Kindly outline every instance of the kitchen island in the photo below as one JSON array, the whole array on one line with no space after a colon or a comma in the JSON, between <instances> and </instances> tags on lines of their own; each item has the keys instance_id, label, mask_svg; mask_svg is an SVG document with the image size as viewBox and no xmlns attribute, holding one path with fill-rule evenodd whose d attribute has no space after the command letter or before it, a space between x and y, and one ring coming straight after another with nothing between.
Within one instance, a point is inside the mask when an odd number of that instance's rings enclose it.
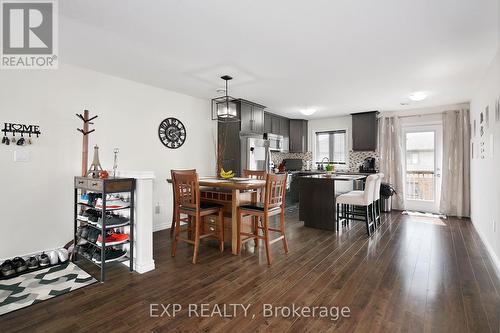
<instances>
[{"instance_id":1,"label":"kitchen island","mask_svg":"<svg viewBox=\"0 0 500 333\"><path fill-rule=\"evenodd\" d=\"M336 203L335 198L339 195L350 191L354 189L361 189L362 183L367 175L355 174L320 174L316 175L310 175L299 177L300 184L299 197L299 219L303 221L305 226L315 228L329 230L336 230Z\"/></svg>"}]
</instances>

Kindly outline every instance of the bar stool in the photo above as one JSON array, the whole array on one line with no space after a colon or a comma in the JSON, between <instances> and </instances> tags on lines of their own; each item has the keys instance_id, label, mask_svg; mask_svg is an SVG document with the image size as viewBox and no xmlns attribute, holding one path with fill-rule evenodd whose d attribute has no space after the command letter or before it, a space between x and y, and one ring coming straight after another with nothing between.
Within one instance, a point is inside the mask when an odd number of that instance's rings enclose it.
<instances>
[{"instance_id":1,"label":"bar stool","mask_svg":"<svg viewBox=\"0 0 500 333\"><path fill-rule=\"evenodd\" d=\"M377 174L378 178L375 185L374 196L374 205L373 203L374 208L374 212L376 224L377 228L380 224L381 218L381 207L380 194L381 184L384 177L384 173L379 173Z\"/></svg>"},{"instance_id":2,"label":"bar stool","mask_svg":"<svg viewBox=\"0 0 500 333\"><path fill-rule=\"evenodd\" d=\"M282 240L285 253L288 253L288 245L285 233L284 213L285 195L287 175L285 172L284 174L267 174L266 179L264 202L255 204L243 205L238 208L238 218L237 223L238 231L237 250L240 254L242 245L245 242L254 239L263 239L265 243L266 254L268 265L271 265L271 250L270 245L275 242ZM249 216L256 217L257 225L253 233L242 232L242 216ZM269 217L276 215L280 215L280 229L269 228ZM269 235L270 231L279 233L280 237L271 240ZM262 229L263 235L258 231ZM247 236L243 240L242 236Z\"/></svg>"},{"instance_id":3,"label":"bar stool","mask_svg":"<svg viewBox=\"0 0 500 333\"><path fill-rule=\"evenodd\" d=\"M373 215L371 211L373 203L375 185L378 178L378 175L371 175L366 178L365 187L363 191L352 191L348 193L340 195L336 199L337 207L337 232L339 229L340 219L344 217L348 221L352 220L365 221L368 235L370 237L372 227L375 228ZM355 212L354 207L364 207L364 212L361 214ZM340 214L340 205L344 205L343 207L342 214ZM355 218L361 215L364 219Z\"/></svg>"},{"instance_id":4,"label":"bar stool","mask_svg":"<svg viewBox=\"0 0 500 333\"><path fill-rule=\"evenodd\" d=\"M219 240L220 247L220 251L224 252L224 225L223 206L215 203L205 202L200 202L200 192L198 174L192 171L176 171L173 175L172 179L174 188L174 199L176 204L175 213L176 224L175 225L175 237L172 244L172 256L175 256L178 241L183 241L194 245L194 250L192 262L194 265L197 260L199 246L202 239L209 237L215 238ZM202 228L203 216L218 215L218 223L214 232L203 233ZM192 228L192 220L194 220L194 239L180 237L181 232L186 231L191 234ZM180 225L181 221L189 223L187 229L181 230ZM187 218L181 218L181 214L187 215Z\"/></svg>"},{"instance_id":5,"label":"bar stool","mask_svg":"<svg viewBox=\"0 0 500 333\"><path fill-rule=\"evenodd\" d=\"M194 169L186 169L184 170L171 170L172 188L173 192L173 198L172 202L173 202L172 214L172 218L170 232L170 238L172 238L174 234L175 228L176 208L177 206L175 200L175 188L173 180L174 180L174 174L178 172L196 172L196 170Z\"/></svg>"}]
</instances>

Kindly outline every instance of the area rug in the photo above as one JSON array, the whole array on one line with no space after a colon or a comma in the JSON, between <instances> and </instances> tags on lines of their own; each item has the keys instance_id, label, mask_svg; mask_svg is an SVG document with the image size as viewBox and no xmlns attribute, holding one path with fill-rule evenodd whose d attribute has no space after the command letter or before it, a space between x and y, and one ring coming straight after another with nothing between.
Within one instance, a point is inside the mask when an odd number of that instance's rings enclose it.
<instances>
[{"instance_id":1,"label":"area rug","mask_svg":"<svg viewBox=\"0 0 500 333\"><path fill-rule=\"evenodd\" d=\"M98 281L74 264L69 261L61 265L29 273L10 279L4 280L0 280L0 315L4 314L35 304L39 303L54 297L62 295L97 282Z\"/></svg>"}]
</instances>

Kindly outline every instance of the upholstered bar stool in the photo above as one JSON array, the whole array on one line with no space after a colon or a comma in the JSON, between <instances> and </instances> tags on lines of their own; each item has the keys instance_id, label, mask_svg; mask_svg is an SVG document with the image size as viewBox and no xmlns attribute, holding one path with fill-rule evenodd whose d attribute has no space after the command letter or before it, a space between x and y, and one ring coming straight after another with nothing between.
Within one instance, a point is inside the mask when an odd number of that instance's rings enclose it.
<instances>
[{"instance_id":1,"label":"upholstered bar stool","mask_svg":"<svg viewBox=\"0 0 500 333\"><path fill-rule=\"evenodd\" d=\"M285 231L284 212L285 196L287 173L283 174L267 174L264 198L264 203L259 203L240 206L238 210L238 219L237 223L238 229L238 244L237 249L239 254L244 242L254 239L263 239L265 243L266 254L268 265L271 265L272 260L270 247L272 243L282 240L285 252L288 253L288 244L286 238ZM257 218L257 225L254 229L253 233L242 232L242 217L251 216ZM269 218L276 215L280 215L280 225L279 229L269 227ZM276 232L281 235L271 241L270 232ZM262 235L259 231L262 230Z\"/></svg>"},{"instance_id":2,"label":"upholstered bar stool","mask_svg":"<svg viewBox=\"0 0 500 333\"><path fill-rule=\"evenodd\" d=\"M373 175L377 177L374 188L373 203L371 206L371 211L373 219L375 223L375 227L378 227L380 224L381 203L380 200L380 190L382 181L384 177L384 173L377 173ZM352 191L349 193L363 193L363 191L355 190L357 191Z\"/></svg>"},{"instance_id":3,"label":"upholstered bar stool","mask_svg":"<svg viewBox=\"0 0 500 333\"><path fill-rule=\"evenodd\" d=\"M220 246L220 251L224 252L224 225L223 206L215 203L203 202L200 201L200 192L198 174L192 171L177 171L173 173L174 199L176 204L175 211L175 237L172 244L172 256L176 256L176 250L178 241L183 241L194 245L194 250L192 262L196 263L201 240L208 237L216 238L219 242ZM202 227L203 217L210 215L218 215L218 222L216 228L213 232L202 234L204 228ZM181 221L188 223L188 227L182 230L180 226ZM188 238L181 238L181 232L188 232ZM189 235L193 230L194 228L194 236L192 240ZM187 215L187 218L181 218L181 214Z\"/></svg>"},{"instance_id":4,"label":"upholstered bar stool","mask_svg":"<svg viewBox=\"0 0 500 333\"><path fill-rule=\"evenodd\" d=\"M381 184L383 180L384 176L384 174L382 173L378 173L378 178L375 185L374 196L374 204L373 204L375 220L377 228L381 223L381 207L380 194Z\"/></svg>"},{"instance_id":5,"label":"upholstered bar stool","mask_svg":"<svg viewBox=\"0 0 500 333\"><path fill-rule=\"evenodd\" d=\"M340 195L336 198L337 210L337 230L339 230L339 224L341 219L345 217L348 221L353 220L365 221L368 235L370 237L372 228L375 228L373 215L371 211L374 197L374 190L378 176L376 175L371 175L366 178L365 187L363 191L352 191L348 193ZM363 207L365 211L361 215L363 219L358 218L359 214L354 212L354 207ZM345 205L341 215L340 206Z\"/></svg>"}]
</instances>

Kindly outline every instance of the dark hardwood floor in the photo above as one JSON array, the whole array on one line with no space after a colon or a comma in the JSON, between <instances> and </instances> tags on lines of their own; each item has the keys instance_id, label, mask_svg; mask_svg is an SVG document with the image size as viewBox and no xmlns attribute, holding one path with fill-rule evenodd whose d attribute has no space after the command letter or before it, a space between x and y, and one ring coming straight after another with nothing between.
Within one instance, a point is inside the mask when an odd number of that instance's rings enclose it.
<instances>
[{"instance_id":1,"label":"dark hardwood floor","mask_svg":"<svg viewBox=\"0 0 500 333\"><path fill-rule=\"evenodd\" d=\"M223 255L219 253L215 243L206 242L200 249L198 264L191 265L192 248L185 244L179 246L177 258L170 258L170 240L167 230L155 233L154 238L156 270L142 275L128 273L125 267L115 266L109 271L108 280L0 317L0 332L173 332L250 332L261 331L284 332L397 332L500 332L500 283L485 249L469 220L450 219L444 220L407 216L394 212L383 217L384 222L374 236L367 238L364 224L357 222L339 233L306 228L297 219L297 213L287 216L287 232L291 252L285 256L280 242L273 244L273 266L268 268L262 246L256 254L245 251L240 257L232 256L227 248ZM262 317L262 307L264 303L280 306L350 307L350 317L336 320L318 317ZM205 317L187 317L189 303L214 305L251 304L246 318L240 309L235 318ZM164 305L178 303L184 308L174 317L150 317L151 303Z\"/></svg>"}]
</instances>

